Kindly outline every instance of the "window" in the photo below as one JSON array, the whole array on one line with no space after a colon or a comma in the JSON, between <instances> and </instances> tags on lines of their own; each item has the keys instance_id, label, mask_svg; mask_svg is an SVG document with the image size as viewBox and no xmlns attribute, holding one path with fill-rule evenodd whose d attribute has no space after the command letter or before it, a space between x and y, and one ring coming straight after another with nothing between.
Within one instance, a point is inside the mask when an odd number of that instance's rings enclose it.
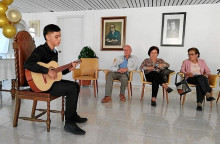
<instances>
[{"instance_id":1,"label":"window","mask_svg":"<svg viewBox=\"0 0 220 144\"><path fill-rule=\"evenodd\" d=\"M7 38L3 35L2 30L0 27L0 53L8 53L9 43L9 38Z\"/></svg>"}]
</instances>

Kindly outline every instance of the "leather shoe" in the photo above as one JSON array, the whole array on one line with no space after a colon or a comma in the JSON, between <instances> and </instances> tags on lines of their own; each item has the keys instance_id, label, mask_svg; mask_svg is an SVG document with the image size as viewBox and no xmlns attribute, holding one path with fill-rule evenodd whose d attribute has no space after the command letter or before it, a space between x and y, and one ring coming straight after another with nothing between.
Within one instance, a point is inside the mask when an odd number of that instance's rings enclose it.
<instances>
[{"instance_id":1,"label":"leather shoe","mask_svg":"<svg viewBox=\"0 0 220 144\"><path fill-rule=\"evenodd\" d=\"M196 110L198 111L202 111L202 106L197 106Z\"/></svg>"},{"instance_id":2,"label":"leather shoe","mask_svg":"<svg viewBox=\"0 0 220 144\"><path fill-rule=\"evenodd\" d=\"M109 96L105 96L102 100L101 102L104 103L111 102L111 97Z\"/></svg>"},{"instance_id":3,"label":"leather shoe","mask_svg":"<svg viewBox=\"0 0 220 144\"><path fill-rule=\"evenodd\" d=\"M119 97L120 97L120 101L125 102L126 100L125 96L122 94L120 94Z\"/></svg>"},{"instance_id":4,"label":"leather shoe","mask_svg":"<svg viewBox=\"0 0 220 144\"><path fill-rule=\"evenodd\" d=\"M73 121L76 123L84 123L89 119L85 118L81 118L77 113L74 117Z\"/></svg>"},{"instance_id":5,"label":"leather shoe","mask_svg":"<svg viewBox=\"0 0 220 144\"><path fill-rule=\"evenodd\" d=\"M211 101L215 100L215 98L210 96L211 97L206 98L207 101Z\"/></svg>"},{"instance_id":6,"label":"leather shoe","mask_svg":"<svg viewBox=\"0 0 220 144\"><path fill-rule=\"evenodd\" d=\"M169 87L165 90L169 93L173 91L173 89Z\"/></svg>"},{"instance_id":7,"label":"leather shoe","mask_svg":"<svg viewBox=\"0 0 220 144\"><path fill-rule=\"evenodd\" d=\"M156 107L156 101L152 101L151 99L151 106Z\"/></svg>"},{"instance_id":8,"label":"leather shoe","mask_svg":"<svg viewBox=\"0 0 220 144\"><path fill-rule=\"evenodd\" d=\"M85 135L86 132L77 126L76 123L65 123L64 130L73 134L78 135Z\"/></svg>"}]
</instances>

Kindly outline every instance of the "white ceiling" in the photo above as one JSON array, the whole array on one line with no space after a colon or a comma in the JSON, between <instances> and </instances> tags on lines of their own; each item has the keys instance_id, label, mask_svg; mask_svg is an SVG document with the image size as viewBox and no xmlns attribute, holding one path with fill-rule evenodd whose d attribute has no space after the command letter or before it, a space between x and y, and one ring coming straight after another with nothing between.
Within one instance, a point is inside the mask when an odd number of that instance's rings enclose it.
<instances>
[{"instance_id":1,"label":"white ceiling","mask_svg":"<svg viewBox=\"0 0 220 144\"><path fill-rule=\"evenodd\" d=\"M220 0L14 0L14 1L9 7L15 8L19 10L20 12L25 13L30 13L47 12L51 12L72 11L77 11L90 10L111 9L133 8L146 7L152 7L169 6L173 6L192 5L211 4L215 4L220 3Z\"/></svg>"}]
</instances>

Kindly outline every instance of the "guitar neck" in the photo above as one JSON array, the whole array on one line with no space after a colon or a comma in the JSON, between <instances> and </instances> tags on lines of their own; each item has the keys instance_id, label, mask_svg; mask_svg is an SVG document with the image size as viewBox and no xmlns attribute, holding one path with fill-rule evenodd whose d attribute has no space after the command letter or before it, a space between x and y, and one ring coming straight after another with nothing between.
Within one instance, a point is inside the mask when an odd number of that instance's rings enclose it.
<instances>
[{"instance_id":1,"label":"guitar neck","mask_svg":"<svg viewBox=\"0 0 220 144\"><path fill-rule=\"evenodd\" d=\"M64 65L56 68L54 69L57 73L66 69L72 67L72 63L71 63ZM75 60L73 63L80 63L82 61L80 60Z\"/></svg>"},{"instance_id":2,"label":"guitar neck","mask_svg":"<svg viewBox=\"0 0 220 144\"><path fill-rule=\"evenodd\" d=\"M66 69L72 67L72 63L70 63L56 68L54 69L57 73Z\"/></svg>"}]
</instances>

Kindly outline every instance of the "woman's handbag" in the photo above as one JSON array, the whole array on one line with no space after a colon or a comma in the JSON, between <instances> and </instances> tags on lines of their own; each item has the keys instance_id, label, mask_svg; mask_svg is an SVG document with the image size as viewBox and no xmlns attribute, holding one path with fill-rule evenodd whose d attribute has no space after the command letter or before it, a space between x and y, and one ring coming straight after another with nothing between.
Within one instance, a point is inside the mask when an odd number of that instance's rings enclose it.
<instances>
[{"instance_id":1,"label":"woman's handbag","mask_svg":"<svg viewBox=\"0 0 220 144\"><path fill-rule=\"evenodd\" d=\"M164 81L167 82L169 78L169 74L173 72L174 72L174 71L167 68L165 68L160 71L160 72L163 76Z\"/></svg>"},{"instance_id":2,"label":"woman's handbag","mask_svg":"<svg viewBox=\"0 0 220 144\"><path fill-rule=\"evenodd\" d=\"M191 92L191 89L189 87L184 74L183 73L184 76L181 75L183 74L177 73L176 76L175 80L175 84L177 88L177 90L180 95L181 96L189 92Z\"/></svg>"}]
</instances>

